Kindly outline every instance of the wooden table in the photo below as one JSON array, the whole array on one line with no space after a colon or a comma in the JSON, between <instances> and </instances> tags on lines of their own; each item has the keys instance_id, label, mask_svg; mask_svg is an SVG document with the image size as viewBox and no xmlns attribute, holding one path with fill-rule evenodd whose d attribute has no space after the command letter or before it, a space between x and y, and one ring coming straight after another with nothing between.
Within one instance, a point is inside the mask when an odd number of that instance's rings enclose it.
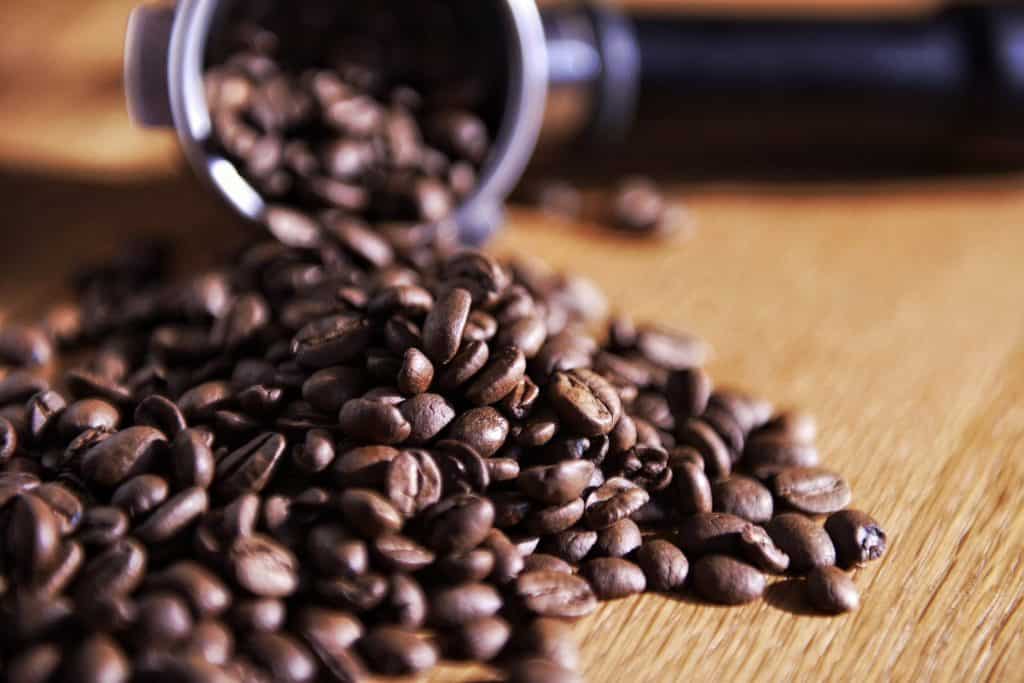
<instances>
[{"instance_id":1,"label":"wooden table","mask_svg":"<svg viewBox=\"0 0 1024 683\"><path fill-rule=\"evenodd\" d=\"M700 224L694 238L662 245L615 238L593 226L563 223L518 210L493 248L501 252L529 252L590 276L606 288L615 307L701 333L715 345L714 377L818 414L825 461L850 477L857 505L878 515L891 536L885 560L857 573L863 607L854 615L827 619L805 612L794 582L779 581L760 604L727 609L649 595L604 606L578 625L589 681L925 681L1022 680L1024 663L1024 218L1024 179L804 187L693 185L678 189ZM131 1L10 2L4 9L5 39L0 48L0 153L8 168L1 173L0 306L17 314L31 314L57 297L63 277L75 260L112 253L125 236L147 231L173 235L205 259L246 231L180 170L171 141L130 130L117 95L120 32ZM480 670L447 668L430 680L471 680Z\"/></svg>"}]
</instances>

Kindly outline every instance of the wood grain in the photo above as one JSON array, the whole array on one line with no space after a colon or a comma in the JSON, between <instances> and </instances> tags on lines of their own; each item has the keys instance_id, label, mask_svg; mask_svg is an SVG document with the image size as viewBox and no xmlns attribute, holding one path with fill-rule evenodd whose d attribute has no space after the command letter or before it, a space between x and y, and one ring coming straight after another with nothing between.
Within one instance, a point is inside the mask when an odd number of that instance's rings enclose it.
<instances>
[{"instance_id":1,"label":"wood grain","mask_svg":"<svg viewBox=\"0 0 1024 683\"><path fill-rule=\"evenodd\" d=\"M857 506L877 514L891 536L888 556L855 576L864 596L859 613L835 619L806 614L794 582L778 582L761 604L725 609L649 595L610 604L578 624L589 681L1015 681L1024 666L1024 394L1024 179L867 185L753 186L692 185L676 188L699 223L691 240L650 244L612 237L597 226L559 222L517 209L493 247L497 252L539 254L555 265L590 276L607 290L614 307L700 333L716 346L713 376L818 415L825 461L850 477ZM133 132L120 112L118 71L120 34L130 1L32 3L12 0L4 6L4 42L0 43L0 103L0 194L5 216L0 237L0 305L17 315L33 315L60 296L61 283L75 261L112 254L126 237L154 231L196 248L196 261L212 261L220 248L243 238L247 231L182 171L169 140ZM478 680L486 671L446 666L431 681ZM101 178L141 176L149 180L113 183Z\"/></svg>"}]
</instances>

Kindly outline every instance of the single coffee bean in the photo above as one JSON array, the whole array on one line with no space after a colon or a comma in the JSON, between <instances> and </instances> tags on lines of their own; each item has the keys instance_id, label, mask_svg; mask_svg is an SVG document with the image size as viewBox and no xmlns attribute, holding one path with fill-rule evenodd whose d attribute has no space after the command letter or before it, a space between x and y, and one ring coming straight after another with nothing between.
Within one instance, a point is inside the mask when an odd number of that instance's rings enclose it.
<instances>
[{"instance_id":1,"label":"single coffee bean","mask_svg":"<svg viewBox=\"0 0 1024 683\"><path fill-rule=\"evenodd\" d=\"M60 556L61 528L58 517L43 499L30 495L21 495L15 499L7 526L7 547L13 562L14 576L21 585L30 586L55 566Z\"/></svg>"},{"instance_id":2,"label":"single coffee bean","mask_svg":"<svg viewBox=\"0 0 1024 683\"><path fill-rule=\"evenodd\" d=\"M282 601L274 598L247 598L238 600L232 605L228 618L236 631L241 631L247 634L254 632L271 632L279 630L284 624L286 617L286 607Z\"/></svg>"},{"instance_id":3,"label":"single coffee bean","mask_svg":"<svg viewBox=\"0 0 1024 683\"><path fill-rule=\"evenodd\" d=\"M150 427L132 427L116 433L97 444L82 456L81 467L82 475L88 483L101 487L112 488L130 478L147 472L166 446L166 439L162 433Z\"/></svg>"},{"instance_id":4,"label":"single coffee bean","mask_svg":"<svg viewBox=\"0 0 1024 683\"><path fill-rule=\"evenodd\" d=\"M61 412L58 423L58 431L63 439L69 440L74 438L87 429L96 429L111 432L117 429L120 422L120 414L117 408L109 402L99 399L84 399L70 404Z\"/></svg>"},{"instance_id":5,"label":"single coffee bean","mask_svg":"<svg viewBox=\"0 0 1024 683\"><path fill-rule=\"evenodd\" d=\"M252 534L238 537L232 544L227 555L228 568L233 579L242 587L257 596L275 598L282 597L292 594L298 586L298 561L290 551L270 538L259 534Z\"/></svg>"},{"instance_id":6,"label":"single coffee bean","mask_svg":"<svg viewBox=\"0 0 1024 683\"><path fill-rule=\"evenodd\" d=\"M523 628L518 631L515 646L516 650L529 658L535 657L550 661L566 669L576 671L580 665L580 652L571 628L568 624L560 620L540 617L532 620Z\"/></svg>"},{"instance_id":7,"label":"single coffee bean","mask_svg":"<svg viewBox=\"0 0 1024 683\"><path fill-rule=\"evenodd\" d=\"M142 400L136 408L134 416L136 425L150 426L159 430L169 438L173 439L182 431L187 428L185 417L177 405L165 397L155 394Z\"/></svg>"},{"instance_id":8,"label":"single coffee bean","mask_svg":"<svg viewBox=\"0 0 1024 683\"><path fill-rule=\"evenodd\" d=\"M294 618L294 630L305 639L316 653L331 653L347 649L355 644L364 634L364 627L358 618L348 612L311 605L307 605L301 608Z\"/></svg>"},{"instance_id":9,"label":"single coffee bean","mask_svg":"<svg viewBox=\"0 0 1024 683\"><path fill-rule=\"evenodd\" d=\"M126 595L134 591L140 584L144 577L147 565L147 555L143 546L134 539L126 538L113 543L98 555L90 559L81 571L75 587L76 602L87 602L100 595Z\"/></svg>"},{"instance_id":10,"label":"single coffee bean","mask_svg":"<svg viewBox=\"0 0 1024 683\"><path fill-rule=\"evenodd\" d=\"M709 347L701 340L691 335L670 331L665 329L647 326L638 330L635 346L645 359L657 366L669 370L682 370L687 368L703 366L709 354Z\"/></svg>"},{"instance_id":11,"label":"single coffee bean","mask_svg":"<svg viewBox=\"0 0 1024 683\"><path fill-rule=\"evenodd\" d=\"M82 520L84 508L81 498L69 488L59 483L51 482L37 486L29 491L29 495L42 499L56 516L59 526L59 532L63 537L76 531Z\"/></svg>"},{"instance_id":12,"label":"single coffee bean","mask_svg":"<svg viewBox=\"0 0 1024 683\"><path fill-rule=\"evenodd\" d=\"M440 372L435 379L434 385L440 391L452 391L464 385L484 368L490 358L490 350L486 342L478 340L473 340L461 344L459 351L452 360L440 368Z\"/></svg>"},{"instance_id":13,"label":"single coffee bean","mask_svg":"<svg viewBox=\"0 0 1024 683\"><path fill-rule=\"evenodd\" d=\"M732 459L728 448L722 439L708 423L698 418L694 418L682 423L676 434L680 445L688 446L696 450L704 460L704 470L710 480L715 481L729 477L731 471Z\"/></svg>"},{"instance_id":14,"label":"single coffee bean","mask_svg":"<svg viewBox=\"0 0 1024 683\"><path fill-rule=\"evenodd\" d=\"M23 367L45 365L53 355L53 346L49 337L41 327L13 324L5 324L0 329L0 362L7 364Z\"/></svg>"},{"instance_id":15,"label":"single coffee bean","mask_svg":"<svg viewBox=\"0 0 1024 683\"><path fill-rule=\"evenodd\" d=\"M548 397L553 408L572 430L583 436L596 436L610 433L622 415L621 401L614 389L603 377L589 370L579 369L554 374L548 386Z\"/></svg>"},{"instance_id":16,"label":"single coffee bean","mask_svg":"<svg viewBox=\"0 0 1024 683\"><path fill-rule=\"evenodd\" d=\"M684 554L674 545L667 540L655 539L644 542L636 553L637 564L642 568L647 580L647 585L654 590L664 592L679 591L683 586L689 573L689 564Z\"/></svg>"},{"instance_id":17,"label":"single coffee bean","mask_svg":"<svg viewBox=\"0 0 1024 683\"><path fill-rule=\"evenodd\" d=\"M712 487L702 467L690 462L684 462L680 465L672 468L673 475L672 484L675 495L674 499L676 510L683 515L688 515L711 512L714 498Z\"/></svg>"},{"instance_id":18,"label":"single coffee bean","mask_svg":"<svg viewBox=\"0 0 1024 683\"><path fill-rule=\"evenodd\" d=\"M585 460L565 461L554 465L533 467L522 471L517 481L517 485L522 492L539 502L551 505L560 505L580 497L587 486L595 469L593 463Z\"/></svg>"},{"instance_id":19,"label":"single coffee bean","mask_svg":"<svg viewBox=\"0 0 1024 683\"><path fill-rule=\"evenodd\" d=\"M787 411L778 414L759 428L757 434L771 435L804 444L813 444L818 432L816 420L809 414L796 411Z\"/></svg>"},{"instance_id":20,"label":"single coffee bean","mask_svg":"<svg viewBox=\"0 0 1024 683\"><path fill-rule=\"evenodd\" d=\"M246 638L242 643L247 652L252 656L255 661L271 672L274 681L285 683L305 683L314 679L317 669L313 656L299 641L290 636L281 633L257 632Z\"/></svg>"},{"instance_id":21,"label":"single coffee bean","mask_svg":"<svg viewBox=\"0 0 1024 683\"><path fill-rule=\"evenodd\" d=\"M381 535L400 531L404 521L400 513L382 496L376 492L368 489L348 489L340 494L337 504L345 520L353 530L369 538L374 538Z\"/></svg>"},{"instance_id":22,"label":"single coffee bean","mask_svg":"<svg viewBox=\"0 0 1024 683\"><path fill-rule=\"evenodd\" d=\"M809 572L806 579L807 595L812 605L823 612L832 613L850 612L856 610L859 605L859 594L850 576L835 566L816 567Z\"/></svg>"},{"instance_id":23,"label":"single coffee bean","mask_svg":"<svg viewBox=\"0 0 1024 683\"><path fill-rule=\"evenodd\" d=\"M168 500L155 509L135 531L136 535L146 543L153 544L164 542L180 534L200 518L208 510L209 500L206 490L198 487L194 487L183 491Z\"/></svg>"},{"instance_id":24,"label":"single coffee bean","mask_svg":"<svg viewBox=\"0 0 1024 683\"><path fill-rule=\"evenodd\" d=\"M495 616L486 616L462 624L450 632L447 650L456 656L472 661L486 662L495 658L503 649L508 641L511 634L511 625L501 617Z\"/></svg>"},{"instance_id":25,"label":"single coffee bean","mask_svg":"<svg viewBox=\"0 0 1024 683\"><path fill-rule=\"evenodd\" d=\"M765 529L775 543L790 559L790 570L797 573L805 573L816 567L835 565L836 552L833 544L827 532L812 520L798 513L786 513L777 516L765 525Z\"/></svg>"},{"instance_id":26,"label":"single coffee bean","mask_svg":"<svg viewBox=\"0 0 1024 683\"><path fill-rule=\"evenodd\" d=\"M459 625L482 618L493 616L502 606L503 601L496 589L486 583L466 583L439 590L432 595L430 614L432 619L444 625Z\"/></svg>"},{"instance_id":27,"label":"single coffee bean","mask_svg":"<svg viewBox=\"0 0 1024 683\"><path fill-rule=\"evenodd\" d=\"M424 521L428 530L426 538L429 546L441 553L463 553L475 548L484 540L492 528L495 516L494 505L487 499L469 493L444 499L424 510Z\"/></svg>"},{"instance_id":28,"label":"single coffee bean","mask_svg":"<svg viewBox=\"0 0 1024 683\"><path fill-rule=\"evenodd\" d=\"M585 558L594 548L598 539L598 532L592 530L579 528L572 528L557 533L549 537L545 544L553 554L569 562L576 563Z\"/></svg>"},{"instance_id":29,"label":"single coffee bean","mask_svg":"<svg viewBox=\"0 0 1024 683\"><path fill-rule=\"evenodd\" d=\"M535 658L516 660L508 667L508 683L580 683L584 680L581 674L577 671L567 668L547 659Z\"/></svg>"},{"instance_id":30,"label":"single coffee bean","mask_svg":"<svg viewBox=\"0 0 1024 683\"><path fill-rule=\"evenodd\" d=\"M446 582L453 583L476 582L482 581L490 576L495 566L495 555L490 549L480 547L464 553L448 554L441 557L436 564L436 568L441 579Z\"/></svg>"},{"instance_id":31,"label":"single coffee bean","mask_svg":"<svg viewBox=\"0 0 1024 683\"><path fill-rule=\"evenodd\" d=\"M223 613L231 603L232 597L228 588L216 575L201 565L189 560L183 560L157 573L151 574L146 578L146 586L156 590L173 592L186 600L192 611L200 618L216 617Z\"/></svg>"},{"instance_id":32,"label":"single coffee bean","mask_svg":"<svg viewBox=\"0 0 1024 683\"><path fill-rule=\"evenodd\" d=\"M458 287L454 287L439 298L424 321L423 330L424 351L433 362L443 365L453 360L458 352L469 315L473 299L471 292Z\"/></svg>"},{"instance_id":33,"label":"single coffee bean","mask_svg":"<svg viewBox=\"0 0 1024 683\"><path fill-rule=\"evenodd\" d=\"M754 479L733 473L729 478L715 482L712 488L712 493L715 511L734 515L758 524L766 522L770 520L775 510L771 493L763 484Z\"/></svg>"},{"instance_id":34,"label":"single coffee bean","mask_svg":"<svg viewBox=\"0 0 1024 683\"><path fill-rule=\"evenodd\" d=\"M515 587L516 593L528 610L540 616L566 618L578 618L593 612L597 605L597 600L590 585L582 578L558 572L544 571L522 573L516 580Z\"/></svg>"},{"instance_id":35,"label":"single coffee bean","mask_svg":"<svg viewBox=\"0 0 1024 683\"><path fill-rule=\"evenodd\" d=\"M387 585L387 594L382 604L378 607L378 611L384 615L384 620L407 628L420 628L425 623L429 608L427 598L418 582L412 577L405 574L397 573L388 578Z\"/></svg>"},{"instance_id":36,"label":"single coffee bean","mask_svg":"<svg viewBox=\"0 0 1024 683\"><path fill-rule=\"evenodd\" d=\"M388 500L402 514L409 517L440 500L441 490L441 474L432 456L424 451L403 451L389 463L385 481L385 489Z\"/></svg>"},{"instance_id":37,"label":"single coffee bean","mask_svg":"<svg viewBox=\"0 0 1024 683\"><path fill-rule=\"evenodd\" d=\"M402 393L412 396L422 394L428 390L434 378L434 368L427 356L417 349L411 348L405 351L402 362L395 384Z\"/></svg>"},{"instance_id":38,"label":"single coffee bean","mask_svg":"<svg viewBox=\"0 0 1024 683\"><path fill-rule=\"evenodd\" d=\"M308 324L296 333L291 346L296 360L301 366L317 370L347 363L354 360L364 353L372 340L372 329L369 322L362 318L346 315L336 315L314 321Z\"/></svg>"},{"instance_id":39,"label":"single coffee bean","mask_svg":"<svg viewBox=\"0 0 1024 683\"><path fill-rule=\"evenodd\" d=\"M319 411L330 414L336 414L344 404L353 399L362 396L364 392L366 379L364 371L359 368L340 366L319 370L311 375L303 382L301 390L302 398Z\"/></svg>"},{"instance_id":40,"label":"single coffee bean","mask_svg":"<svg viewBox=\"0 0 1024 683\"><path fill-rule=\"evenodd\" d=\"M68 653L65 657L59 680L71 683L94 683L98 681L105 683L126 683L130 677L130 665L125 654L111 637L101 634L96 634L84 640Z\"/></svg>"},{"instance_id":41,"label":"single coffee bean","mask_svg":"<svg viewBox=\"0 0 1024 683\"><path fill-rule=\"evenodd\" d=\"M700 513L684 519L678 528L678 539L680 548L691 558L714 553L733 553L738 549L739 535L750 524L740 517L723 513Z\"/></svg>"},{"instance_id":42,"label":"single coffee bean","mask_svg":"<svg viewBox=\"0 0 1024 683\"><path fill-rule=\"evenodd\" d=\"M523 568L521 573L539 571L549 571L570 574L574 573L573 567L566 561L556 556L544 553L534 553L523 557Z\"/></svg>"},{"instance_id":43,"label":"single coffee bean","mask_svg":"<svg viewBox=\"0 0 1024 683\"><path fill-rule=\"evenodd\" d=\"M382 575L372 572L367 572L356 576L346 577L342 576L328 579L321 579L314 584L314 590L321 598L330 604L361 613L375 609L381 605L387 596L388 592L388 580Z\"/></svg>"},{"instance_id":44,"label":"single coffee bean","mask_svg":"<svg viewBox=\"0 0 1024 683\"><path fill-rule=\"evenodd\" d=\"M673 415L678 422L702 415L707 408L712 390L712 382L709 375L702 368L687 368L669 373L665 389L665 395Z\"/></svg>"},{"instance_id":45,"label":"single coffee bean","mask_svg":"<svg viewBox=\"0 0 1024 683\"><path fill-rule=\"evenodd\" d=\"M578 498L562 505L534 509L526 518L524 526L529 532L541 535L557 534L571 528L582 519L585 511L585 505L583 500Z\"/></svg>"},{"instance_id":46,"label":"single coffee bean","mask_svg":"<svg viewBox=\"0 0 1024 683\"><path fill-rule=\"evenodd\" d=\"M887 540L886 533L876 521L868 514L858 510L847 509L832 513L825 522L825 528L835 547L838 563L847 568L864 564L867 562L879 559L886 552Z\"/></svg>"},{"instance_id":47,"label":"single coffee bean","mask_svg":"<svg viewBox=\"0 0 1024 683\"><path fill-rule=\"evenodd\" d=\"M17 450L18 446L18 438L17 431L8 419L0 417L0 465L10 461Z\"/></svg>"},{"instance_id":48,"label":"single coffee bean","mask_svg":"<svg viewBox=\"0 0 1024 683\"><path fill-rule=\"evenodd\" d=\"M265 488L273 476L287 445L283 435L266 431L226 456L217 463L215 492L225 499L232 499L246 492L258 493Z\"/></svg>"},{"instance_id":49,"label":"single coffee bean","mask_svg":"<svg viewBox=\"0 0 1024 683\"><path fill-rule=\"evenodd\" d=\"M62 593L76 577L85 560L85 552L82 544L76 541L66 540L61 544L58 556L51 570L36 579L34 589L39 595L53 597Z\"/></svg>"},{"instance_id":50,"label":"single coffee bean","mask_svg":"<svg viewBox=\"0 0 1024 683\"><path fill-rule=\"evenodd\" d=\"M850 502L852 495L848 484L842 477L828 470L815 467L795 467L782 470L775 476L773 487L775 495L795 510L809 514L829 514L845 508Z\"/></svg>"},{"instance_id":51,"label":"single coffee bean","mask_svg":"<svg viewBox=\"0 0 1024 683\"><path fill-rule=\"evenodd\" d=\"M487 458L492 457L504 444L509 434L509 422L498 411L491 407L482 407L469 410L457 417L448 430L448 439L462 442L468 445L482 457Z\"/></svg>"},{"instance_id":52,"label":"single coffee bean","mask_svg":"<svg viewBox=\"0 0 1024 683\"><path fill-rule=\"evenodd\" d=\"M430 393L421 393L405 401L399 406L399 410L411 426L410 434L406 442L415 445L423 445L434 439L456 416L455 408L441 395Z\"/></svg>"},{"instance_id":53,"label":"single coffee bean","mask_svg":"<svg viewBox=\"0 0 1024 683\"><path fill-rule=\"evenodd\" d=\"M397 407L365 398L349 400L342 408L339 415L339 422L345 434L363 443L396 444L403 442L410 436L412 427Z\"/></svg>"},{"instance_id":54,"label":"single coffee bean","mask_svg":"<svg viewBox=\"0 0 1024 683\"><path fill-rule=\"evenodd\" d=\"M633 520L627 518L618 521L608 527L603 529L598 532L594 550L599 554L615 557L624 557L632 552L642 544L642 537L640 529Z\"/></svg>"},{"instance_id":55,"label":"single coffee bean","mask_svg":"<svg viewBox=\"0 0 1024 683\"><path fill-rule=\"evenodd\" d=\"M122 509L131 519L139 519L165 501L169 494L169 487L165 479L155 475L141 475L128 480L116 488L110 502Z\"/></svg>"},{"instance_id":56,"label":"single coffee bean","mask_svg":"<svg viewBox=\"0 0 1024 683\"><path fill-rule=\"evenodd\" d=\"M816 467L819 463L818 451L814 446L766 433L753 435L747 440L741 461L744 468L760 480L769 479L789 467Z\"/></svg>"},{"instance_id":57,"label":"single coffee bean","mask_svg":"<svg viewBox=\"0 0 1024 683\"><path fill-rule=\"evenodd\" d=\"M369 631L359 644L361 650L375 671L385 675L408 675L432 668L438 660L438 653L436 648L430 641L414 632L399 627L387 626L377 626Z\"/></svg>"},{"instance_id":58,"label":"single coffee bean","mask_svg":"<svg viewBox=\"0 0 1024 683\"><path fill-rule=\"evenodd\" d=\"M190 658L196 658L216 666L221 666L227 663L234 651L234 638L231 631L222 622L215 620L206 620L196 623L191 635L181 647L182 654Z\"/></svg>"},{"instance_id":59,"label":"single coffee bean","mask_svg":"<svg viewBox=\"0 0 1024 683\"><path fill-rule=\"evenodd\" d=\"M136 618L133 623L131 637L141 644L156 642L166 647L185 639L191 631L193 626L192 616L184 602L172 593L155 591L143 595L138 601L138 607Z\"/></svg>"},{"instance_id":60,"label":"single coffee bean","mask_svg":"<svg viewBox=\"0 0 1024 683\"><path fill-rule=\"evenodd\" d=\"M213 436L208 430L191 428L180 431L171 444L171 455L174 484L181 489L194 486L208 488L215 478L216 464L212 450Z\"/></svg>"},{"instance_id":61,"label":"single coffee bean","mask_svg":"<svg viewBox=\"0 0 1024 683\"><path fill-rule=\"evenodd\" d=\"M294 447L293 453L293 462L303 471L312 474L318 473L327 469L334 460L336 455L333 441L330 435L326 430L318 429L311 429L306 434L304 445Z\"/></svg>"},{"instance_id":62,"label":"single coffee bean","mask_svg":"<svg viewBox=\"0 0 1024 683\"><path fill-rule=\"evenodd\" d=\"M186 420L190 422L202 422L210 419L216 411L225 406L233 397L233 390L228 382L218 381L213 381L200 384L186 391L178 400L177 405Z\"/></svg>"},{"instance_id":63,"label":"single coffee bean","mask_svg":"<svg viewBox=\"0 0 1024 683\"><path fill-rule=\"evenodd\" d=\"M586 507L586 519L591 528L598 529L606 528L618 521L628 517L648 502L650 496L645 490L622 478L612 478L607 481L587 498Z\"/></svg>"},{"instance_id":64,"label":"single coffee bean","mask_svg":"<svg viewBox=\"0 0 1024 683\"><path fill-rule=\"evenodd\" d=\"M526 370L526 358L521 350L516 347L506 347L491 356L489 363L475 376L465 391L466 399L476 405L490 405L500 401L511 393L523 378Z\"/></svg>"},{"instance_id":65,"label":"single coffee bean","mask_svg":"<svg viewBox=\"0 0 1024 683\"><path fill-rule=\"evenodd\" d=\"M583 564L581 568L581 573L589 582L594 592L600 600L607 600L616 599L644 592L646 588L646 579L643 571L637 565L618 557L595 558Z\"/></svg>"},{"instance_id":66,"label":"single coffee bean","mask_svg":"<svg viewBox=\"0 0 1024 683\"><path fill-rule=\"evenodd\" d=\"M309 216L301 212L282 206L272 206L267 209L264 216L264 223L276 239L288 246L300 248L307 248L316 246L320 239L320 229L318 224Z\"/></svg>"},{"instance_id":67,"label":"single coffee bean","mask_svg":"<svg viewBox=\"0 0 1024 683\"><path fill-rule=\"evenodd\" d=\"M692 570L693 583L698 595L713 602L732 605L747 603L761 597L765 589L765 578L756 568L730 557L723 555L712 554L699 558L694 564Z\"/></svg>"},{"instance_id":68,"label":"single coffee bean","mask_svg":"<svg viewBox=\"0 0 1024 683\"><path fill-rule=\"evenodd\" d=\"M484 547L492 552L494 559L494 567L491 575L493 580L500 584L504 584L514 579L523 569L523 556L517 546L499 529L492 529L488 534L483 543Z\"/></svg>"},{"instance_id":69,"label":"single coffee bean","mask_svg":"<svg viewBox=\"0 0 1024 683\"><path fill-rule=\"evenodd\" d=\"M341 454L335 461L331 469L335 483L342 487L358 486L363 487L375 487L385 482L389 468L389 463L398 457L401 452L394 448L386 446L367 446L351 449Z\"/></svg>"},{"instance_id":70,"label":"single coffee bean","mask_svg":"<svg viewBox=\"0 0 1024 683\"><path fill-rule=\"evenodd\" d=\"M740 552L746 560L766 572L776 574L784 573L789 567L790 557L778 547L763 528L751 523L740 532L739 545Z\"/></svg>"},{"instance_id":71,"label":"single coffee bean","mask_svg":"<svg viewBox=\"0 0 1024 683\"><path fill-rule=\"evenodd\" d=\"M374 552L374 556L380 564L391 570L410 573L418 571L432 564L436 558L435 553L408 537L398 534L384 534L373 539L371 546Z\"/></svg>"},{"instance_id":72,"label":"single coffee bean","mask_svg":"<svg viewBox=\"0 0 1024 683\"><path fill-rule=\"evenodd\" d=\"M746 434L739 423L733 415L717 407L710 407L701 415L701 419L709 425L719 436L729 449L730 455L734 469L742 456L746 439Z\"/></svg>"},{"instance_id":73,"label":"single coffee bean","mask_svg":"<svg viewBox=\"0 0 1024 683\"><path fill-rule=\"evenodd\" d=\"M312 528L307 539L308 552L314 566L323 574L329 576L351 576L364 573L369 565L369 552L366 542L354 536L339 524L320 524Z\"/></svg>"}]
</instances>

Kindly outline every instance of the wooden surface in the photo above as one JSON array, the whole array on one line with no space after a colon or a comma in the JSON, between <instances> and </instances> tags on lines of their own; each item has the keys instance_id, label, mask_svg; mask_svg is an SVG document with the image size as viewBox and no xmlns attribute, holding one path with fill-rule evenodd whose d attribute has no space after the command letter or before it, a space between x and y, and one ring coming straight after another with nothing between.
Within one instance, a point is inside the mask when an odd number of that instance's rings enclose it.
<instances>
[{"instance_id":1,"label":"wooden surface","mask_svg":"<svg viewBox=\"0 0 1024 683\"><path fill-rule=\"evenodd\" d=\"M818 415L825 461L849 477L857 505L877 515L891 536L885 560L857 573L864 603L857 614L832 619L806 614L792 582L775 584L764 602L736 609L649 596L609 604L578 624L589 681L1020 681L1024 659L1024 179L901 184L793 187L699 185L678 188L700 225L693 239L663 245L617 239L593 226L559 223L517 210L493 248L501 252L528 252L590 276L606 288L615 307L700 333L715 345L714 376ZM182 172L168 140L131 131L121 113L116 63L128 2L10 2L3 11L4 41L0 41L0 190L0 306L16 315L30 315L57 298L62 280L76 259L113 253L124 236L148 232L173 235L204 261L246 231ZM472 680L482 672L448 667L431 680Z\"/></svg>"}]
</instances>

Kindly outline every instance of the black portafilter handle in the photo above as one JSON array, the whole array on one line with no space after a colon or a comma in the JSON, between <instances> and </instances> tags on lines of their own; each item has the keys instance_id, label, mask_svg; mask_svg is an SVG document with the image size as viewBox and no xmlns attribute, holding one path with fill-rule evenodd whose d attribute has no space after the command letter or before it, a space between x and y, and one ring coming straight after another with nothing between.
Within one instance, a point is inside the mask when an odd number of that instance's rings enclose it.
<instances>
[{"instance_id":1,"label":"black portafilter handle","mask_svg":"<svg viewBox=\"0 0 1024 683\"><path fill-rule=\"evenodd\" d=\"M596 6L552 10L544 14L550 62L550 101L543 142L575 140L581 167L594 168L589 152L623 170L711 173L849 172L920 171L1024 168L1024 6L975 5L950 8L928 16L885 18L751 18L684 15L621 14Z\"/></svg>"}]
</instances>

